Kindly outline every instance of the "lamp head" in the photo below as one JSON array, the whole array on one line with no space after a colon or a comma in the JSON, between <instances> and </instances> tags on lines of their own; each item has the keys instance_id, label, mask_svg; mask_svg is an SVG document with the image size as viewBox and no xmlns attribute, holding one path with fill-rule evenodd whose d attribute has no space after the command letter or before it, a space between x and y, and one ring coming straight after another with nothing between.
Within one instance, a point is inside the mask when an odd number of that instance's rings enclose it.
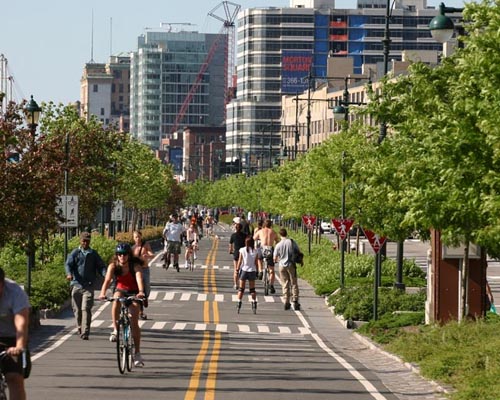
<instances>
[{"instance_id":1,"label":"lamp head","mask_svg":"<svg viewBox=\"0 0 500 400\"><path fill-rule=\"evenodd\" d=\"M33 95L31 95L31 99L30 100L26 105L24 109L25 115L26 120L30 127L37 126L39 121L40 114L42 110L36 102L33 97Z\"/></svg>"},{"instance_id":2,"label":"lamp head","mask_svg":"<svg viewBox=\"0 0 500 400\"><path fill-rule=\"evenodd\" d=\"M445 15L437 15L430 21L429 28L431 32L432 37L437 41L441 43L444 43L450 40L453 35L454 29L454 23L450 18Z\"/></svg>"},{"instance_id":3,"label":"lamp head","mask_svg":"<svg viewBox=\"0 0 500 400\"><path fill-rule=\"evenodd\" d=\"M345 119L345 116L347 112L347 110L345 107L341 105L338 105L333 108L333 115L335 120L340 121Z\"/></svg>"}]
</instances>

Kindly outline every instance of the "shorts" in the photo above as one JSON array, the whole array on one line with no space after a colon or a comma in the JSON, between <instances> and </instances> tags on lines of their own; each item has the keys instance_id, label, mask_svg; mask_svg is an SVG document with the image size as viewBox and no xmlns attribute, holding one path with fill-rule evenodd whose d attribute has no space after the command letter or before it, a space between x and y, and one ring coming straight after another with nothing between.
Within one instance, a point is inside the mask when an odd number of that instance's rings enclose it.
<instances>
[{"instance_id":1,"label":"shorts","mask_svg":"<svg viewBox=\"0 0 500 400\"><path fill-rule=\"evenodd\" d=\"M167 251L172 254L180 254L181 252L181 242L179 241L167 241Z\"/></svg>"},{"instance_id":2,"label":"shorts","mask_svg":"<svg viewBox=\"0 0 500 400\"><path fill-rule=\"evenodd\" d=\"M31 362L30 353L27 348L24 355L25 359L25 366L23 369L23 364L21 356L13 358L9 356L5 357L0 363L0 368L4 374L11 373L16 373L21 375L25 378L29 377L31 369ZM9 347L14 347L16 344L16 338L0 337L0 352L5 350Z\"/></svg>"},{"instance_id":3,"label":"shorts","mask_svg":"<svg viewBox=\"0 0 500 400\"><path fill-rule=\"evenodd\" d=\"M256 271L246 271L240 270L239 279L244 281L248 280L249 281L255 281L256 279Z\"/></svg>"},{"instance_id":4,"label":"shorts","mask_svg":"<svg viewBox=\"0 0 500 400\"><path fill-rule=\"evenodd\" d=\"M274 249L272 247L268 246L263 246L260 250L257 255L260 260L262 260L266 257L267 265L270 267L274 267L274 263L273 256Z\"/></svg>"}]
</instances>

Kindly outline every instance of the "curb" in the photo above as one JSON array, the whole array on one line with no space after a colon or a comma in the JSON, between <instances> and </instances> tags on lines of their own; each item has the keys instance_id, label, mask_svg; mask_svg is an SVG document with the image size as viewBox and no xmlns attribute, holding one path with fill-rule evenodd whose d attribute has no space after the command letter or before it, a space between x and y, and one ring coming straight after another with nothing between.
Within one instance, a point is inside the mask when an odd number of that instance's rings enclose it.
<instances>
[{"instance_id":1,"label":"curb","mask_svg":"<svg viewBox=\"0 0 500 400\"><path fill-rule=\"evenodd\" d=\"M406 362L398 356L388 352L382 348L377 344L368 338L359 334L356 332L352 332L354 337L360 342L370 349L375 351L399 363L409 370L418 375L423 379L430 383L435 388L437 392L448 394L455 392L454 388L447 388L435 381L427 379L422 375L418 366L409 362ZM357 321L346 320L340 315L335 314L334 307L329 307L327 297L325 297L325 303L334 317L344 328L349 329L357 328Z\"/></svg>"}]
</instances>

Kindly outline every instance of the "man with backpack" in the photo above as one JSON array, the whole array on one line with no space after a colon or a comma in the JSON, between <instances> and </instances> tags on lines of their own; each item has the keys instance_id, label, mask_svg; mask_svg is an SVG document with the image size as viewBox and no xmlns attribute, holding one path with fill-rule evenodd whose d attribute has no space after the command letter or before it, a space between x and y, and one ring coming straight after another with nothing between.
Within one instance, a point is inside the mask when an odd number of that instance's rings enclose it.
<instances>
[{"instance_id":1,"label":"man with backpack","mask_svg":"<svg viewBox=\"0 0 500 400\"><path fill-rule=\"evenodd\" d=\"M275 263L278 263L280 276L282 282L283 294L285 301L284 310L290 310L291 306L290 299L293 304L293 309L297 311L300 310L298 281L297 279L296 260L297 254L299 254L300 250L296 242L287 237L287 231L285 228L281 228L279 232L281 239L274 249L274 254L273 254Z\"/></svg>"}]
</instances>

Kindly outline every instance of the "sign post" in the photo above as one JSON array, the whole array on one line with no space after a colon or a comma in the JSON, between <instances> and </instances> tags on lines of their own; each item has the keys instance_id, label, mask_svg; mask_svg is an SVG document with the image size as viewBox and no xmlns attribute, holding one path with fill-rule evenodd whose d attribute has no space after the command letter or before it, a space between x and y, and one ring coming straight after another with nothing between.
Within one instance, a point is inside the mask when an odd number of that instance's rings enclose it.
<instances>
[{"instance_id":1,"label":"sign post","mask_svg":"<svg viewBox=\"0 0 500 400\"><path fill-rule=\"evenodd\" d=\"M378 287L380 286L381 264L381 258L380 251L386 242L387 238L379 235L372 231L364 228L365 235L369 241L375 253L375 267L374 290L373 318L374 320L378 320Z\"/></svg>"},{"instance_id":2,"label":"sign post","mask_svg":"<svg viewBox=\"0 0 500 400\"><path fill-rule=\"evenodd\" d=\"M354 220L350 219L339 218L335 219L332 219L331 222L335 229L341 240L341 257L340 264L341 268L340 275L340 287L343 288L345 281L345 267L344 269L345 261L345 239L354 221Z\"/></svg>"}]
</instances>

